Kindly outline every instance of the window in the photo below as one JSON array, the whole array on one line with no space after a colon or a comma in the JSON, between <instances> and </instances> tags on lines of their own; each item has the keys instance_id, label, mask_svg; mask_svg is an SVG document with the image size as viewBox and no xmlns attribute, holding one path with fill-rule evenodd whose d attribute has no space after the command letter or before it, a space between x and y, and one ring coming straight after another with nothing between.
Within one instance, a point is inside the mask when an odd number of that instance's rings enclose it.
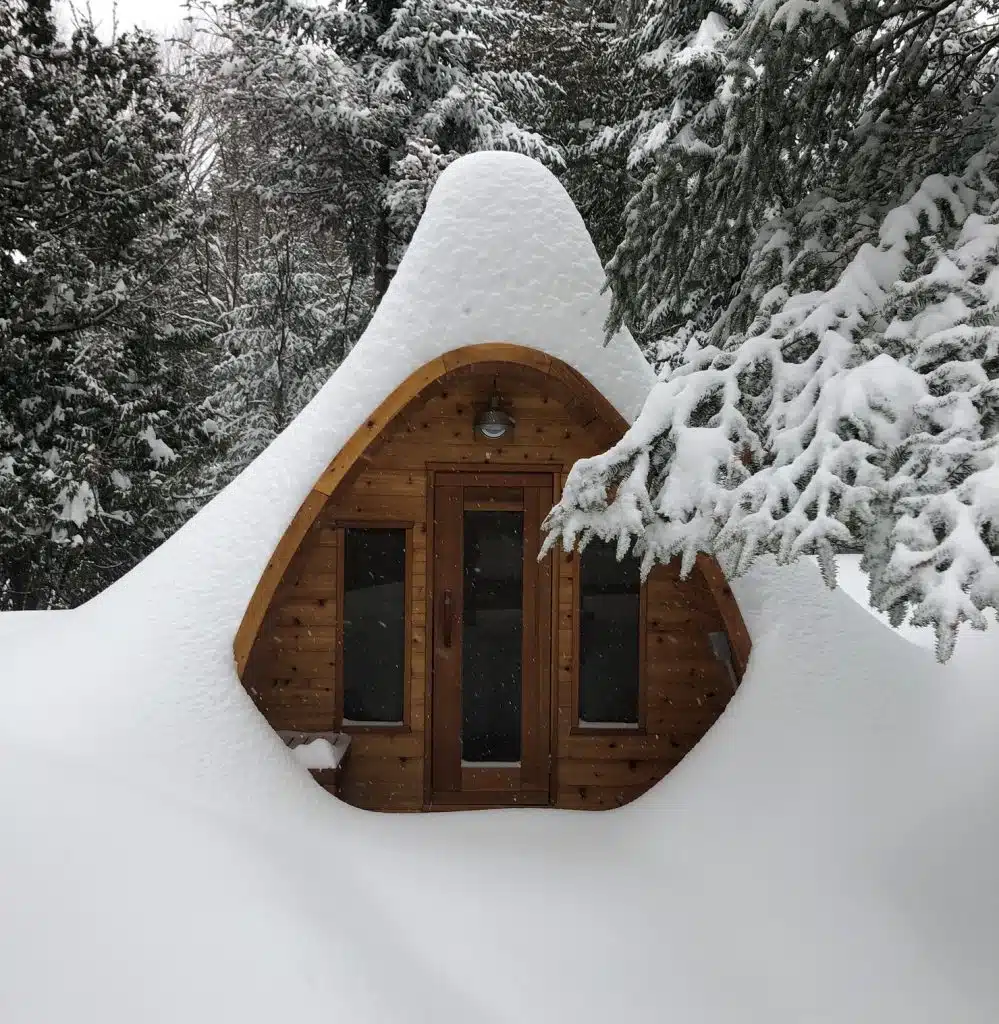
<instances>
[{"instance_id":1,"label":"window","mask_svg":"<svg viewBox=\"0 0 999 1024\"><path fill-rule=\"evenodd\" d=\"M524 511L464 510L461 706L462 710L461 753L463 763L487 762L516 763L521 759L522 729L522 655L523 639Z\"/></svg>"},{"instance_id":2,"label":"window","mask_svg":"<svg viewBox=\"0 0 999 1024\"><path fill-rule=\"evenodd\" d=\"M635 727L639 724L641 596L639 564L629 556L618 562L614 545L593 541L583 551L580 569L579 725L593 727L614 725Z\"/></svg>"},{"instance_id":3,"label":"window","mask_svg":"<svg viewBox=\"0 0 999 1024\"><path fill-rule=\"evenodd\" d=\"M403 723L406 664L406 563L407 530L400 528L345 528L343 532L342 629L342 647L343 720L347 724L380 725L398 725Z\"/></svg>"}]
</instances>

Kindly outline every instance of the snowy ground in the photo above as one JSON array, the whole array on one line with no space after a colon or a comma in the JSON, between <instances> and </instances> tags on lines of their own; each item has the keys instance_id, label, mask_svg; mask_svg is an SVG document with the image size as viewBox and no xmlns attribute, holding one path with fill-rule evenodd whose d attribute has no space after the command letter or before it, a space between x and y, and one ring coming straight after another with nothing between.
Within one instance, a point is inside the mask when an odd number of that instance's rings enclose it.
<instances>
[{"instance_id":1,"label":"snowy ground","mask_svg":"<svg viewBox=\"0 0 999 1024\"><path fill-rule=\"evenodd\" d=\"M831 1022L991 1022L999 1018L999 744L999 695L990 666L961 656L941 670L928 653L895 636L841 593L826 593L811 566L777 572L765 568L737 587L756 643L750 672L730 709L683 765L643 799L620 811L594 814L528 810L420 816L375 815L344 806L312 785L246 707L234 676L218 681L235 713L215 747L193 748L179 732L144 760L120 756L123 738L199 709L165 708L167 695L134 682L143 695L99 734L44 738L10 712L11 676L5 673L0 738L0 880L0 1019L9 1024L66 1020L102 1022L312 1019L337 1013L354 1021L583 1021L671 1019L708 1024ZM78 613L62 613L46 629L46 647L79 646ZM212 769L239 760L255 765L254 779ZM50 685L42 675L34 681L39 697L73 684Z\"/></svg>"},{"instance_id":2,"label":"snowy ground","mask_svg":"<svg viewBox=\"0 0 999 1024\"><path fill-rule=\"evenodd\" d=\"M749 671L729 710L677 770L639 801L615 812L506 811L402 816L366 813L340 803L314 785L252 706L234 671L231 640L261 571L304 495L359 422L412 369L458 344L503 340L539 346L592 378L626 416L636 412L650 373L626 336L602 349L601 269L576 211L551 175L516 157L495 154L459 160L440 180L413 244L364 339L309 407L244 474L131 573L89 604L71 612L0 616L0 1019L1 1024L136 1024L326 1020L499 1024L667 1020L693 1024L992 1024L999 1019L999 692L995 677L999 632L959 649L946 668L874 619L841 591L826 592L814 567L760 568L735 587L755 644ZM454 323L434 321L439 309L456 310Z\"/></svg>"}]
</instances>

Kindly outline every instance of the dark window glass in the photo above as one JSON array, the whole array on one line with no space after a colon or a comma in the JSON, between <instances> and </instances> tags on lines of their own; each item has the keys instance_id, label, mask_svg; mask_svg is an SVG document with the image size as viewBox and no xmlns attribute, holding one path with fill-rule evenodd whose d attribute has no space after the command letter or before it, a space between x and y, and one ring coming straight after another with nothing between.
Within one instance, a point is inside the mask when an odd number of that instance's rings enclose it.
<instances>
[{"instance_id":1,"label":"dark window glass","mask_svg":"<svg viewBox=\"0 0 999 1024\"><path fill-rule=\"evenodd\" d=\"M464 511L464 575L462 621L462 759L467 762L518 762L521 756L522 607L523 580L523 511L476 511Z\"/></svg>"},{"instance_id":2,"label":"dark window glass","mask_svg":"<svg viewBox=\"0 0 999 1024\"><path fill-rule=\"evenodd\" d=\"M640 568L635 559L627 556L618 563L614 545L592 540L583 553L581 559L581 597L580 620L579 713L582 724L634 724L638 723L640 616Z\"/></svg>"},{"instance_id":3,"label":"dark window glass","mask_svg":"<svg viewBox=\"0 0 999 1024\"><path fill-rule=\"evenodd\" d=\"M345 546L344 559L343 660L344 719L354 722L400 723L403 719L405 652L405 583L406 533L404 529L350 528L344 530Z\"/></svg>"}]
</instances>

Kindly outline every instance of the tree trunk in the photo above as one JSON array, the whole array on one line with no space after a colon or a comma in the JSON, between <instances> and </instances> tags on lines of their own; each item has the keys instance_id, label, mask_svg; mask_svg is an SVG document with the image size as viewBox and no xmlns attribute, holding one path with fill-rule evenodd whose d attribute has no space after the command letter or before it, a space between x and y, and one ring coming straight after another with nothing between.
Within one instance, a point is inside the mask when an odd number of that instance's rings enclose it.
<instances>
[{"instance_id":1,"label":"tree trunk","mask_svg":"<svg viewBox=\"0 0 999 1024\"><path fill-rule=\"evenodd\" d=\"M375 303L377 305L386 292L391 279L390 258L390 229L388 221L388 211L384 203L380 201L375 230L373 282ZM391 169L390 155L387 151L381 155L379 162L380 192L387 186Z\"/></svg>"},{"instance_id":2,"label":"tree trunk","mask_svg":"<svg viewBox=\"0 0 999 1024\"><path fill-rule=\"evenodd\" d=\"M388 210L380 200L375 228L373 270L373 283L375 307L386 292L392 276L390 265L391 235L388 219ZM375 18L380 36L391 26L394 11L401 5L401 0L373 0L369 9ZM379 159L379 190L383 197L388 183L391 170L391 157L390 152L388 147Z\"/></svg>"},{"instance_id":3,"label":"tree trunk","mask_svg":"<svg viewBox=\"0 0 999 1024\"><path fill-rule=\"evenodd\" d=\"M392 16L396 8L400 6L401 0L378 0L372 7L372 13L374 16L380 33L384 32L391 24Z\"/></svg>"}]
</instances>

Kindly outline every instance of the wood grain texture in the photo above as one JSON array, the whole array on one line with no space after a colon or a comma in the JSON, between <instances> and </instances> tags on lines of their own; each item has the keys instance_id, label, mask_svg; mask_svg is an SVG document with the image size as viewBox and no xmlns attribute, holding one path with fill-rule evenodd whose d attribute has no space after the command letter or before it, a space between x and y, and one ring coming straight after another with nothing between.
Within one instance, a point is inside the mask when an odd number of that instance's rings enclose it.
<instances>
[{"instance_id":1,"label":"wood grain texture","mask_svg":"<svg viewBox=\"0 0 999 1024\"><path fill-rule=\"evenodd\" d=\"M263 572L234 638L234 658L241 677L272 597L291 559L325 501L346 479L370 446L377 441L392 421L410 406L421 404L421 394L450 373L458 373L481 364L498 363L513 369L528 369L543 377L553 379L572 390L581 405L592 407L592 418L601 423L600 435L619 434L627 427L624 420L610 402L579 374L566 364L534 349L503 342L489 342L459 348L420 367L384 399L333 458L304 501Z\"/></svg>"},{"instance_id":2,"label":"wood grain texture","mask_svg":"<svg viewBox=\"0 0 999 1024\"><path fill-rule=\"evenodd\" d=\"M699 555L697 561L697 566L708 584L724 622L735 662L735 668L740 680L748 663L752 645L750 636L733 593L721 568L715 560L704 555Z\"/></svg>"},{"instance_id":3,"label":"wood grain texture","mask_svg":"<svg viewBox=\"0 0 999 1024\"><path fill-rule=\"evenodd\" d=\"M377 810L419 810L422 806L423 757L391 756L385 757L371 756L353 751L340 781L340 798L359 807Z\"/></svg>"},{"instance_id":4,"label":"wood grain texture","mask_svg":"<svg viewBox=\"0 0 999 1024\"><path fill-rule=\"evenodd\" d=\"M563 809L590 810L612 810L631 802L644 793L659 780L653 780L645 784L626 786L583 786L563 787L559 792L558 806Z\"/></svg>"},{"instance_id":5,"label":"wood grain texture","mask_svg":"<svg viewBox=\"0 0 999 1024\"><path fill-rule=\"evenodd\" d=\"M569 367L536 351L499 344L460 349L423 367L377 408L326 468L267 565L237 633L234 651L244 685L276 729L331 730L343 727L336 644L342 528L347 524L405 525L409 531L407 607L407 725L404 729L353 728L351 765L342 783L342 798L363 808L415 811L429 807L433 758L431 681L432 635L435 627L433 493L429 484L437 471L472 471L486 483L501 484L501 472L554 471L557 490L574 461L603 451L626 429L622 419L603 397ZM578 557L559 552L541 599L551 606L550 642L539 641L538 656L551 666L551 697L540 718L552 752L549 801L561 807L602 810L629 802L662 777L694 746L724 709L733 690L728 670L715 658L708 637L711 632L726 632L740 677L749 655L750 638L724 575L713 560L701 557L688 580L680 580L678 565L656 567L645 588L642 605L642 728L635 731L581 731L575 714L578 679ZM516 423L502 444L484 442L471 431L475 412L497 389ZM446 806L469 806L468 794L456 793Z\"/></svg>"}]
</instances>

